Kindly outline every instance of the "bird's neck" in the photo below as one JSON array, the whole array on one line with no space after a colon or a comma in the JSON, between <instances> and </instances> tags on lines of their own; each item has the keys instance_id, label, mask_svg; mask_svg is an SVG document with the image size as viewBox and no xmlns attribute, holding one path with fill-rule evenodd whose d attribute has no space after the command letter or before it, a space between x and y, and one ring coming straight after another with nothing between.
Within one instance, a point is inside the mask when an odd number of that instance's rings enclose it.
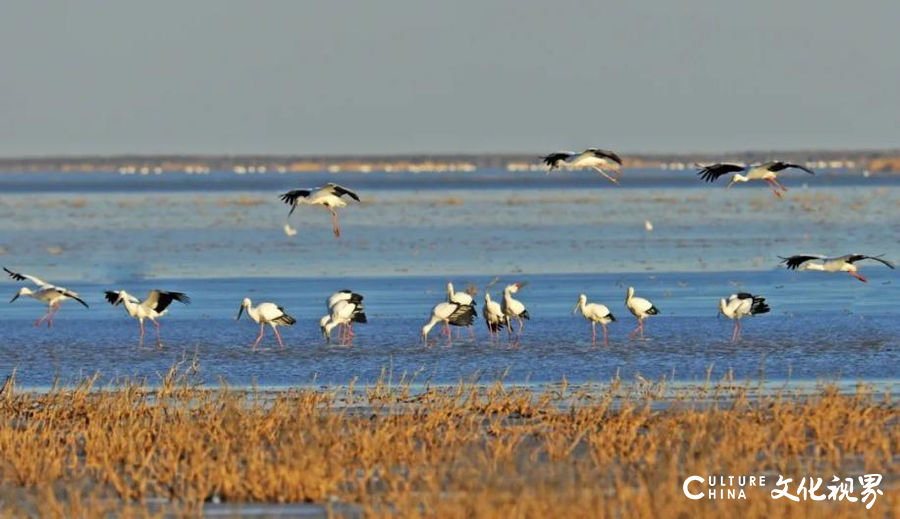
<instances>
[{"instance_id":1,"label":"bird's neck","mask_svg":"<svg viewBox=\"0 0 900 519\"><path fill-rule=\"evenodd\" d=\"M127 292L123 291L120 294L122 301L124 307L125 307L127 312L131 315L135 314L138 304L132 301L130 296Z\"/></svg>"},{"instance_id":2,"label":"bird's neck","mask_svg":"<svg viewBox=\"0 0 900 519\"><path fill-rule=\"evenodd\" d=\"M326 336L330 336L332 330L337 326L338 326L339 322L332 319L325 325Z\"/></svg>"}]
</instances>

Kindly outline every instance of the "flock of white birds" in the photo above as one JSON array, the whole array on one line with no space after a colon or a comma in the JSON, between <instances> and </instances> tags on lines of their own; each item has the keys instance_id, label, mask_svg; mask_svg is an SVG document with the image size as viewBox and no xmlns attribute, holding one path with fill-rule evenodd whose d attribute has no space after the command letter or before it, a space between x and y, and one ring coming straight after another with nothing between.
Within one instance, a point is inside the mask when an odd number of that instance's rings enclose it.
<instances>
[{"instance_id":1,"label":"flock of white birds","mask_svg":"<svg viewBox=\"0 0 900 519\"><path fill-rule=\"evenodd\" d=\"M484 295L483 317L490 337L498 340L503 329L516 345L530 316L524 303L515 297L525 283L514 283L505 287L500 302L494 301L487 289ZM159 318L167 313L173 301L188 305L190 299L185 293L153 289L143 301L122 290L106 291L105 298L113 306L123 306L128 315L139 322L141 344L144 338L144 320L151 320L157 331L157 346L162 347ZM814 172L803 165L780 161L771 161L755 165L722 163L700 166L698 173L705 181L712 182L727 174L732 175L728 188L738 182L765 181L775 196L781 198L787 188L777 180L778 172L795 168L813 176ZM340 343L349 344L354 336L353 324L367 322L362 294L342 289L326 299L326 311L319 323L323 335L329 342L336 327ZM447 298L432 308L430 318L422 329L422 338L427 344L430 331L438 324L442 325L441 333L452 344L451 326L469 329L470 336L474 337L473 325L477 315L476 304L471 293L456 291L452 283L447 284ZM621 178L622 159L615 152L590 147L582 152L555 152L542 157L550 172L562 168L576 169L591 168L617 186ZM331 212L334 238L342 236L336 210L348 206L344 197L360 202L360 198L355 192L334 183L327 183L324 187L292 190L280 196L281 200L291 206L288 218L299 205L323 206ZM28 297L46 304L48 311L33 324L52 326L63 301L71 299L87 307L87 303L74 291L48 283L37 277L4 269L13 280L30 282L34 287L22 286L9 303L21 297ZM800 254L781 259L787 269L800 271L845 272L863 282L868 280L858 272L856 263L865 260L877 261L892 269L894 265L881 256L851 254L835 257ZM277 327L294 325L297 321L276 303L266 302L253 306L250 299L244 298L236 319L244 312L259 326L259 334L251 348L256 348L262 340L266 326L270 326L281 348L284 343ZM719 312L735 322L731 340L737 341L741 335L741 319L771 311L763 296L741 292L719 300ZM596 325L600 324L603 334L603 345L608 344L607 324L617 320L606 305L590 301L581 293L572 314L579 312L591 325L592 342L597 343ZM628 287L624 305L637 320L637 326L628 337L644 339L644 319L660 313L651 301L635 296L634 287ZM285 233L297 234L286 222Z\"/></svg>"}]
</instances>

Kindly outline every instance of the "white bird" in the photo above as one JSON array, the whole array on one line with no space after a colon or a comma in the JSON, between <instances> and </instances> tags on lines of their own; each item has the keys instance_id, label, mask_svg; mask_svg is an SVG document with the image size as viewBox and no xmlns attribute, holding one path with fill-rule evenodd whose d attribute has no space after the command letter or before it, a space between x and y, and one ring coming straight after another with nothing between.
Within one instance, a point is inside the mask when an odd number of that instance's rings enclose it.
<instances>
[{"instance_id":1,"label":"white bird","mask_svg":"<svg viewBox=\"0 0 900 519\"><path fill-rule=\"evenodd\" d=\"M514 317L518 324L517 337L521 335L524 325L523 320L529 320L530 316L524 304L520 301L513 298L512 295L518 292L520 288L524 287L526 283L515 283L505 287L504 294L501 306L503 313L507 318L508 323ZM508 333L511 333L511 326L508 326Z\"/></svg>"},{"instance_id":2,"label":"white bird","mask_svg":"<svg viewBox=\"0 0 900 519\"><path fill-rule=\"evenodd\" d=\"M609 170L614 172L617 178L621 176L621 172L622 160L619 155L611 151L594 148L589 148L578 154L565 151L555 152L542 157L543 161L548 167L548 172L566 165L569 169L579 169L588 167L592 168L614 184L618 184L618 180L607 174L604 170Z\"/></svg>"},{"instance_id":3,"label":"white bird","mask_svg":"<svg viewBox=\"0 0 900 519\"><path fill-rule=\"evenodd\" d=\"M149 319L155 326L157 333L157 347L161 347L160 328L159 318L166 314L171 303L177 301L183 304L190 304L190 298L185 293L164 291L155 289L150 291L146 299L142 301L122 290L105 292L106 300L114 306L123 304L128 315L139 320L140 328L140 341L142 345L145 333L144 320Z\"/></svg>"},{"instance_id":4,"label":"white bird","mask_svg":"<svg viewBox=\"0 0 900 519\"><path fill-rule=\"evenodd\" d=\"M452 282L448 282L447 287L448 301L455 302L463 305L472 306L476 305L471 294L465 292L455 292Z\"/></svg>"},{"instance_id":5,"label":"white bird","mask_svg":"<svg viewBox=\"0 0 900 519\"><path fill-rule=\"evenodd\" d=\"M367 323L367 317L364 311L364 305L360 302L353 302L350 300L338 300L331 308L330 314L325 322L320 321L325 336L330 342L331 333L334 328L341 325L345 326L344 336L343 337L345 344L349 344L349 342L355 335L352 330L352 322Z\"/></svg>"},{"instance_id":6,"label":"white bird","mask_svg":"<svg viewBox=\"0 0 900 519\"><path fill-rule=\"evenodd\" d=\"M50 284L36 277L29 275L17 273L5 268L4 269L15 281L29 281L36 285L37 291L27 287L21 287L9 302L12 303L20 297L29 297L47 304L48 306L47 313L35 322L33 326L38 326L46 320L48 329L52 325L54 320L60 309L60 304L67 299L71 299L77 301L87 308L89 308L88 304L80 298L77 293L68 289Z\"/></svg>"},{"instance_id":7,"label":"white bird","mask_svg":"<svg viewBox=\"0 0 900 519\"><path fill-rule=\"evenodd\" d=\"M288 237L292 237L298 234L297 230L293 228L290 224L286 222L283 227L284 232Z\"/></svg>"},{"instance_id":8,"label":"white bird","mask_svg":"<svg viewBox=\"0 0 900 519\"><path fill-rule=\"evenodd\" d=\"M741 292L743 293L733 294L727 299L720 299L719 304L719 309L722 315L735 321L735 323L732 337L732 341L736 341L741 335L741 319L746 316L750 316L769 312L770 308L766 303L764 297Z\"/></svg>"},{"instance_id":9,"label":"white bird","mask_svg":"<svg viewBox=\"0 0 900 519\"><path fill-rule=\"evenodd\" d=\"M252 346L250 350L255 350L257 346L263 337L265 325L269 325L272 329L276 337L280 347L284 347L281 336L277 329L277 326L292 326L296 323L296 319L286 313L284 308L270 302L263 302L254 307L252 305L251 299L244 297L235 320L239 320L244 310L253 321L260 325L259 334Z\"/></svg>"},{"instance_id":10,"label":"white bird","mask_svg":"<svg viewBox=\"0 0 900 519\"><path fill-rule=\"evenodd\" d=\"M642 341L644 338L644 329L643 320L649 316L659 314L658 309L649 300L637 297L634 297L634 287L628 286L625 304L628 309L638 320L638 326L629 334L629 338L633 338L639 331Z\"/></svg>"},{"instance_id":11,"label":"white bird","mask_svg":"<svg viewBox=\"0 0 900 519\"><path fill-rule=\"evenodd\" d=\"M508 326L509 322L507 317L504 313L500 304L492 300L489 292L485 291L483 312L486 325L491 336L498 335L501 329Z\"/></svg>"},{"instance_id":12,"label":"white bird","mask_svg":"<svg viewBox=\"0 0 900 519\"><path fill-rule=\"evenodd\" d=\"M344 289L334 293L326 299L326 307L329 312L336 303L340 301L347 301L358 304L362 303L364 296L348 289Z\"/></svg>"},{"instance_id":13,"label":"white bird","mask_svg":"<svg viewBox=\"0 0 900 519\"><path fill-rule=\"evenodd\" d=\"M855 263L862 260L872 260L877 261L893 269L895 268L893 264L880 256L871 256L860 254L849 254L838 257L829 258L819 255L797 255L786 258L781 257L782 262L788 270L807 271L842 272L846 272L863 282L869 281L858 273L858 268Z\"/></svg>"},{"instance_id":14,"label":"white bird","mask_svg":"<svg viewBox=\"0 0 900 519\"><path fill-rule=\"evenodd\" d=\"M447 282L447 300L450 302L454 302L464 306L470 306L474 307L476 304L471 294L464 292L455 292L452 282ZM474 338L474 330L471 326L468 327L471 337ZM477 311L473 309L473 313L477 318Z\"/></svg>"},{"instance_id":15,"label":"white bird","mask_svg":"<svg viewBox=\"0 0 900 519\"><path fill-rule=\"evenodd\" d=\"M786 192L787 188L777 181L777 173L792 168L801 170L814 176L814 171L798 164L779 161L771 161L752 166L748 168L740 164L718 163L707 166L701 166L697 174L707 182L712 182L724 175L734 173L730 182L726 187L729 188L736 183L754 180L761 180L767 183L776 197L782 198L782 191ZM746 170L746 174L739 173Z\"/></svg>"},{"instance_id":16,"label":"white bird","mask_svg":"<svg viewBox=\"0 0 900 519\"><path fill-rule=\"evenodd\" d=\"M326 326L330 321L333 308L338 302L345 301L352 303L358 306L360 311L363 310L363 302L364 296L347 289L343 289L333 294L325 300L326 314L321 317L319 324L324 337L330 340L330 329L326 334ZM352 321L339 324L342 328L340 333L346 333L353 337L352 326Z\"/></svg>"},{"instance_id":17,"label":"white bird","mask_svg":"<svg viewBox=\"0 0 900 519\"><path fill-rule=\"evenodd\" d=\"M356 193L334 183L327 183L324 187L309 189L302 189L290 191L281 195L281 200L291 206L288 218L300 204L315 205L320 205L328 208L332 215L334 236L339 238L341 235L336 208L341 208L346 207L347 203L341 197L346 195L359 203L360 200Z\"/></svg>"},{"instance_id":18,"label":"white bird","mask_svg":"<svg viewBox=\"0 0 900 519\"><path fill-rule=\"evenodd\" d=\"M604 305L597 303L587 303L587 295L581 294L573 310L573 315L579 310L585 319L591 322L592 338L592 342L596 344L596 324L600 322L603 333L603 342L604 346L608 344L607 324L616 321L616 319L609 309Z\"/></svg>"},{"instance_id":19,"label":"white bird","mask_svg":"<svg viewBox=\"0 0 900 519\"><path fill-rule=\"evenodd\" d=\"M430 331L437 323L444 323L444 329L442 333L447 333L448 345L452 345L452 334L450 330L450 326L465 327L472 325L475 315L474 307L452 302L441 302L433 307L430 320L422 329L422 334L423 340L427 343L428 335Z\"/></svg>"}]
</instances>

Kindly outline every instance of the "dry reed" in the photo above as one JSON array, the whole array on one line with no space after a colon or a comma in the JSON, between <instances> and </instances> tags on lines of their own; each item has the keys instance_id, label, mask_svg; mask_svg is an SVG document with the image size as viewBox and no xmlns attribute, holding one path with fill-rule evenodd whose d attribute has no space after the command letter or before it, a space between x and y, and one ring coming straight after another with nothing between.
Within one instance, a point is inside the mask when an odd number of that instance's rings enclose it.
<instances>
[{"instance_id":1,"label":"dry reed","mask_svg":"<svg viewBox=\"0 0 900 519\"><path fill-rule=\"evenodd\" d=\"M94 378L39 394L17 391L14 372L0 390L0 517L153 517L143 505L163 498L169 512L185 516L200 514L206 502L345 502L367 517L482 517L491 518L596 517L600 518L821 517L898 516L891 475L896 473L900 414L887 395L874 395L861 386L850 396L826 386L812 394L767 392L727 380L686 391L644 379L633 385L617 380L601 387L570 387L565 381L542 391L507 386L464 383L451 387L414 387L408 378L394 384L386 377L373 386L262 392L197 387L193 367L175 366L155 388L127 380L99 389ZM779 473L795 478L795 486L801 476L855 475L879 471L886 479L872 511L857 502L789 502L768 497ZM692 475L770 475L767 488L747 490L747 500L693 501L682 495L681 482Z\"/></svg>"}]
</instances>

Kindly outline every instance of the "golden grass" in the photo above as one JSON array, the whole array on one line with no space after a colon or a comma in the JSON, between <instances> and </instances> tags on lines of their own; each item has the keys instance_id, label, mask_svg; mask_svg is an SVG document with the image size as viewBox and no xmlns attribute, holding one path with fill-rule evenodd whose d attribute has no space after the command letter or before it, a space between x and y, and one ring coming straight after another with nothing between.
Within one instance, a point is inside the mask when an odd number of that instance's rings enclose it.
<instances>
[{"instance_id":1,"label":"golden grass","mask_svg":"<svg viewBox=\"0 0 900 519\"><path fill-rule=\"evenodd\" d=\"M56 388L40 395L21 392L15 389L14 374L0 390L0 517L107 517L113 508L123 517L151 517L141 506L151 498L165 498L183 516L199 514L205 502L351 502L367 517L598 517L603 518L698 517L887 517L900 511L887 482L871 511L859 503L774 501L768 496L780 473L799 481L802 476L858 475L864 471L896 475L900 414L887 395L874 395L861 386L850 396L825 387L811 395L768 393L728 382L679 392L645 379L631 386L616 380L599 388L571 388L564 382L541 392L497 384L486 386L461 383L454 387L426 387L415 390L406 380L392 386L386 379L371 387L348 386L329 390L293 390L269 393L195 387L193 369L175 366L155 389L127 381L99 390L91 378L72 388ZM690 475L771 475L767 487L740 501L690 501L680 491L683 478Z\"/></svg>"}]
</instances>

